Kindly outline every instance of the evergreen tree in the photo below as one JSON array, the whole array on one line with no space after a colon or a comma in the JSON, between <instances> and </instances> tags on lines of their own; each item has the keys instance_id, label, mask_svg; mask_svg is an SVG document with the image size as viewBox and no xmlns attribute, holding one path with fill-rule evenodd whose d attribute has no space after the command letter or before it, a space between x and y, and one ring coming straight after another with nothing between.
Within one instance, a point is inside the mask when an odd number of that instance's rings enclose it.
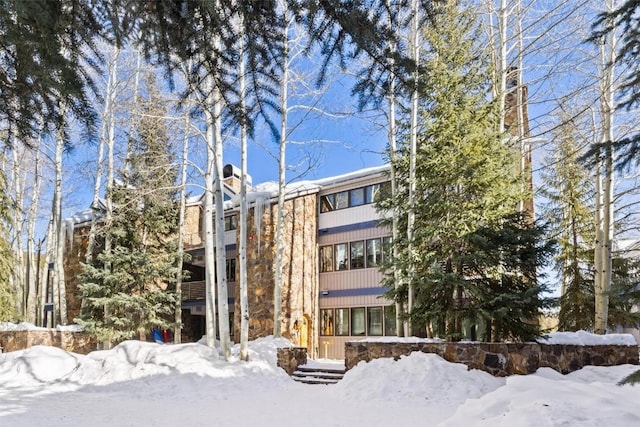
<instances>
[{"instance_id":1,"label":"evergreen tree","mask_svg":"<svg viewBox=\"0 0 640 427\"><path fill-rule=\"evenodd\" d=\"M392 261L405 272L412 266L414 270L415 305L410 314L415 333L419 333L418 326L442 337L457 339L465 336L474 338L475 324L492 326L485 335L485 339L530 339L538 334L537 325L531 322L546 302L539 294L545 289L535 281L536 265L543 261L548 248L539 246L540 230L516 214L518 201L525 197L520 180L515 175L516 159L497 131L498 115L494 104L486 100L490 85L486 56L477 42L473 15L457 7L455 1L441 3L432 16L432 26L423 31L428 44L422 79L422 118L417 155L417 190L415 232L412 253L407 253L408 242L402 237L393 242L400 256ZM391 198L379 204L382 209L393 207L405 213L407 184ZM408 177L408 151L405 147L399 154L397 167L400 182ZM397 299L404 299L403 291L390 293Z\"/></svg>"},{"instance_id":2,"label":"evergreen tree","mask_svg":"<svg viewBox=\"0 0 640 427\"><path fill-rule=\"evenodd\" d=\"M543 175L542 195L548 200L543 210L549 225L550 237L556 240L558 244L555 256L555 271L560 280L561 286L559 321L559 330L569 330L590 329L593 325L594 314L593 267L593 245L595 231L593 225L593 187L590 174L579 161L582 151L577 123L566 118L560 118L563 125L558 128L554 140L554 147L545 168L548 172Z\"/></svg>"},{"instance_id":3,"label":"evergreen tree","mask_svg":"<svg viewBox=\"0 0 640 427\"><path fill-rule=\"evenodd\" d=\"M6 239L6 225L9 218L9 201L5 194L5 178L2 170L0 170L0 322L5 321L14 321L18 318L16 295L10 281L12 260L12 253L9 244Z\"/></svg>"},{"instance_id":4,"label":"evergreen tree","mask_svg":"<svg viewBox=\"0 0 640 427\"><path fill-rule=\"evenodd\" d=\"M172 326L171 320L176 304L174 290L178 270L176 261L178 256L177 240L178 222L177 190L175 183L177 172L174 166L168 136L163 121L165 115L164 104L157 91L152 77L148 77L147 85L148 99L142 102L140 119L136 135L130 135L129 156L124 169L120 171L121 182L112 189L115 212L111 224L105 224L104 233L110 233L112 241L112 252L98 254L98 262L94 265L85 265L80 287L85 301L84 309L78 322L86 331L102 341L119 341L141 335L155 327L164 329Z\"/></svg>"}]
</instances>

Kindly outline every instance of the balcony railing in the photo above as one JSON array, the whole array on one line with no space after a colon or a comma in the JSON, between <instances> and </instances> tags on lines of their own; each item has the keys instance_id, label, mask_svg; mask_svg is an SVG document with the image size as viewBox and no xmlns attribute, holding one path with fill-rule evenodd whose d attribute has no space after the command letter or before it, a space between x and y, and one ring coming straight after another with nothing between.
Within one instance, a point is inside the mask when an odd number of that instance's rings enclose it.
<instances>
[{"instance_id":1,"label":"balcony railing","mask_svg":"<svg viewBox=\"0 0 640 427\"><path fill-rule=\"evenodd\" d=\"M181 287L182 291L182 300L204 300L206 295L206 281L193 281L191 282L183 282Z\"/></svg>"}]
</instances>

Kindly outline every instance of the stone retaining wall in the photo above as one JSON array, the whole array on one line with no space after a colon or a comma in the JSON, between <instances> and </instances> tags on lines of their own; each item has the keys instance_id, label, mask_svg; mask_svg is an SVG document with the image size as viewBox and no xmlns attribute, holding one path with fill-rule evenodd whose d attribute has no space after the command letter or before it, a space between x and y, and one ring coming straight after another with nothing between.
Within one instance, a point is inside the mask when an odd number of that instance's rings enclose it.
<instances>
[{"instance_id":1,"label":"stone retaining wall","mask_svg":"<svg viewBox=\"0 0 640 427\"><path fill-rule=\"evenodd\" d=\"M277 348L277 366L283 368L290 376L296 370L298 366L303 365L307 363L307 348L303 347L291 347L287 348Z\"/></svg>"},{"instance_id":2,"label":"stone retaining wall","mask_svg":"<svg viewBox=\"0 0 640 427\"><path fill-rule=\"evenodd\" d=\"M467 365L471 369L479 369L496 376L504 376L516 374L530 374L542 367L549 367L564 374L578 370L587 365L602 366L612 366L626 364L639 364L638 346L610 345L600 345L590 346L526 343L441 343L427 342L405 343L381 342L346 342L345 347L345 366L348 371L361 361L368 361L379 358L391 358L398 359L415 351L436 354L448 361Z\"/></svg>"},{"instance_id":3,"label":"stone retaining wall","mask_svg":"<svg viewBox=\"0 0 640 427\"><path fill-rule=\"evenodd\" d=\"M8 331L0 331L0 346L2 352L7 352L21 350L37 345L41 345L57 347L74 353L85 354L95 350L96 346L92 339L87 335L81 332L61 331L53 330L30 330Z\"/></svg>"}]
</instances>

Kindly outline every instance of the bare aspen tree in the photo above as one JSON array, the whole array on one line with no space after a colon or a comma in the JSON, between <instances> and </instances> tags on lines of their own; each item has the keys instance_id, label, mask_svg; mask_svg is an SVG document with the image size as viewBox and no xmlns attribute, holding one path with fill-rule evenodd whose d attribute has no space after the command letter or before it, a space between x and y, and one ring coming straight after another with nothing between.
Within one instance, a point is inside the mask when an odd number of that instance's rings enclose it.
<instances>
[{"instance_id":1,"label":"bare aspen tree","mask_svg":"<svg viewBox=\"0 0 640 427\"><path fill-rule=\"evenodd\" d=\"M91 223L89 231L87 249L85 256L85 263L92 263L96 239L97 229L98 211L100 203L100 193L102 185L102 177L104 165L104 153L106 144L114 145L115 133L115 108L120 50L117 46L114 46L112 53L107 62L107 82L105 92L105 105L102 113L101 130L98 145L98 149L96 169L93 191L93 197L91 207Z\"/></svg>"},{"instance_id":2,"label":"bare aspen tree","mask_svg":"<svg viewBox=\"0 0 640 427\"><path fill-rule=\"evenodd\" d=\"M54 255L53 283L54 295L55 318L58 323L62 325L67 325L67 305L64 266L65 236L65 232L62 214L62 185L63 163L63 152L65 141L65 136L66 120L63 113L60 121L57 125L55 132L55 157L54 161L55 173L54 195L52 204L53 232L54 241L52 247ZM66 108L63 106L60 110L65 113Z\"/></svg>"},{"instance_id":3,"label":"bare aspen tree","mask_svg":"<svg viewBox=\"0 0 640 427\"><path fill-rule=\"evenodd\" d=\"M394 41L389 44L389 66L391 72L387 97L388 110L388 133L390 164L391 193L396 195L398 186L395 162L396 161L397 145L396 109L397 97L397 80L395 62L394 56L397 51L397 47ZM396 299L395 307L396 309L396 335L400 337L404 336L405 327L403 318L404 306L401 302ZM393 10L391 1L387 0L386 3L388 24L389 28L397 28L397 24L395 16L396 11ZM392 240L397 241L399 237L399 214L395 208L392 214ZM400 270L394 267L393 272L395 287L396 291L401 287L402 279ZM393 245L393 255L394 259L398 259L399 255L397 246Z\"/></svg>"},{"instance_id":4,"label":"bare aspen tree","mask_svg":"<svg viewBox=\"0 0 640 427\"><path fill-rule=\"evenodd\" d=\"M286 151L288 131L287 126L288 115L287 110L290 60L289 55L289 32L292 21L288 11L287 1L283 1L280 5L282 9L282 15L284 19L282 39L282 46L281 59L283 66L280 82L280 107L281 111L280 122L280 134L278 163L279 167L278 176L278 197L276 231L276 253L274 265L274 337L280 337L282 334L282 288L283 284L282 269L284 246L283 232L284 224L284 210L286 175Z\"/></svg>"},{"instance_id":5,"label":"bare aspen tree","mask_svg":"<svg viewBox=\"0 0 640 427\"><path fill-rule=\"evenodd\" d=\"M412 18L410 40L410 55L415 67L412 78L410 117L410 129L409 180L408 184L409 188L407 220L407 233L408 255L412 260L414 259L413 248L415 217L414 203L416 187L416 163L418 120L418 108L419 104L418 85L420 56L419 11L419 2L416 0L412 0ZM413 262L410 262L407 273L408 277L408 283L407 310L410 314L414 303L413 266ZM405 326L405 336L411 336L414 332L410 321Z\"/></svg>"},{"instance_id":6,"label":"bare aspen tree","mask_svg":"<svg viewBox=\"0 0 640 427\"><path fill-rule=\"evenodd\" d=\"M35 157L33 163L33 180L29 210L27 220L27 245L26 254L27 258L26 265L26 289L27 295L25 299L26 307L26 321L37 323L37 297L38 279L37 274L39 266L38 258L35 254L40 252L40 248L36 249L38 247L36 233L36 224L40 200L41 182L41 154L42 137L38 135L36 143L34 147Z\"/></svg>"},{"instance_id":7,"label":"bare aspen tree","mask_svg":"<svg viewBox=\"0 0 640 427\"><path fill-rule=\"evenodd\" d=\"M14 145L11 151L12 157L12 177L13 203L14 207L13 214L13 243L15 264L18 268L13 268L13 273L10 277L17 297L19 313L23 317L27 316L25 300L26 292L24 280L24 259L23 236L24 231L23 226L23 211L25 194L24 190L22 162L22 156L18 152L21 148L20 140L16 129L13 129L13 138Z\"/></svg>"},{"instance_id":8,"label":"bare aspen tree","mask_svg":"<svg viewBox=\"0 0 640 427\"><path fill-rule=\"evenodd\" d=\"M607 327L609 299L608 294L611 288L612 272L612 248L614 236L613 175L613 150L611 144L614 140L613 129L614 101L614 67L616 55L615 47L616 43L615 33L613 31L602 37L600 44L600 103L601 127L601 155L598 159L598 167L604 175L596 177L599 189L603 193L596 196L596 232L595 267L596 271L595 282L595 316L594 331L599 334L606 334ZM606 4L609 13L613 11L613 1L609 0Z\"/></svg>"},{"instance_id":9,"label":"bare aspen tree","mask_svg":"<svg viewBox=\"0 0 640 427\"><path fill-rule=\"evenodd\" d=\"M206 289L205 302L206 314L205 318L206 326L206 339L208 347L215 348L216 327L215 308L216 280L215 267L216 269L214 230L214 203L213 199L214 195L214 170L215 154L214 117L206 101L203 107L206 126L206 145L207 159L204 177L204 221L205 273ZM211 76L207 76L206 79L207 102L211 96L210 94L213 90L214 83Z\"/></svg>"},{"instance_id":10,"label":"bare aspen tree","mask_svg":"<svg viewBox=\"0 0 640 427\"><path fill-rule=\"evenodd\" d=\"M238 68L239 102L242 115L240 126L241 162L241 176L239 224L240 228L239 245L239 282L240 287L239 291L240 299L240 349L239 358L244 361L248 361L249 319L248 286L247 273L247 228L248 224L247 181L247 142L248 134L247 130L246 105L245 58L245 45L244 22L243 17L239 16L239 30L238 45L239 56Z\"/></svg>"},{"instance_id":11,"label":"bare aspen tree","mask_svg":"<svg viewBox=\"0 0 640 427\"><path fill-rule=\"evenodd\" d=\"M185 230L184 222L185 222L186 209L187 181L188 177L187 172L189 152L189 142L191 123L190 112L192 104L190 97L186 103L184 109L183 123L184 129L181 162L179 204L179 215L178 250L177 263L178 267L176 279L176 298L174 340L175 343L181 343L182 327L182 292L183 272L184 252ZM188 61L184 70L185 80L188 81L188 75L192 65L192 61Z\"/></svg>"}]
</instances>

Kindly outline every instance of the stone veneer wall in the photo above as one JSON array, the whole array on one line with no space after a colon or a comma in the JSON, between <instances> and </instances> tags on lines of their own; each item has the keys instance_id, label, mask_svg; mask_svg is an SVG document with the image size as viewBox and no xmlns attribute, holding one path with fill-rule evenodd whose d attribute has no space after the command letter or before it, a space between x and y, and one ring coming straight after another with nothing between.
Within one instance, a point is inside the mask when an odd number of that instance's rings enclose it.
<instances>
[{"instance_id":1,"label":"stone veneer wall","mask_svg":"<svg viewBox=\"0 0 640 427\"><path fill-rule=\"evenodd\" d=\"M290 199L285 201L285 226L283 234L285 242L282 269L283 280L282 299L283 318L281 328L283 337L287 338L296 344L307 348L310 355L317 346L316 322L317 317L318 273L317 250L317 199L315 193ZM274 281L273 266L276 250L276 242L277 203L262 208L261 220L258 227L254 218L256 209L250 209L248 217L247 268L250 321L249 326L249 339L273 335L273 307ZM240 321L240 301L239 283L235 288L235 314L234 319L235 341L239 343ZM296 320L300 329L294 327ZM239 270L235 274L239 281Z\"/></svg>"},{"instance_id":2,"label":"stone veneer wall","mask_svg":"<svg viewBox=\"0 0 640 427\"><path fill-rule=\"evenodd\" d=\"M346 342L345 347L345 366L348 371L361 361L368 361L378 358L393 358L397 360L400 356L416 351L436 354L448 361L467 365L471 369L479 369L496 376L504 376L516 374L530 374L542 367L549 367L564 374L578 370L587 365L602 366L613 366L625 364L639 364L639 351L637 346L609 345L587 346L527 343L436 343L424 342L412 343L368 342Z\"/></svg>"},{"instance_id":3,"label":"stone veneer wall","mask_svg":"<svg viewBox=\"0 0 640 427\"><path fill-rule=\"evenodd\" d=\"M77 332L50 330L26 330L22 331L0 331L0 347L2 347L2 352L7 352L21 350L34 346L39 345L51 346L60 348L70 352L85 354L95 350L96 346L92 339L86 334Z\"/></svg>"},{"instance_id":4,"label":"stone veneer wall","mask_svg":"<svg viewBox=\"0 0 640 427\"><path fill-rule=\"evenodd\" d=\"M79 277L82 272L81 262L84 263L88 242L88 233L90 228L89 224L75 228L74 227L72 245L66 244L63 263L65 279L65 284L67 311L67 319L68 323L73 323L75 318L79 316L81 305L81 296L78 287Z\"/></svg>"},{"instance_id":5,"label":"stone veneer wall","mask_svg":"<svg viewBox=\"0 0 640 427\"><path fill-rule=\"evenodd\" d=\"M298 366L303 365L307 363L307 349L304 347L291 347L287 348L277 348L277 366L282 368L291 376Z\"/></svg>"}]
</instances>

